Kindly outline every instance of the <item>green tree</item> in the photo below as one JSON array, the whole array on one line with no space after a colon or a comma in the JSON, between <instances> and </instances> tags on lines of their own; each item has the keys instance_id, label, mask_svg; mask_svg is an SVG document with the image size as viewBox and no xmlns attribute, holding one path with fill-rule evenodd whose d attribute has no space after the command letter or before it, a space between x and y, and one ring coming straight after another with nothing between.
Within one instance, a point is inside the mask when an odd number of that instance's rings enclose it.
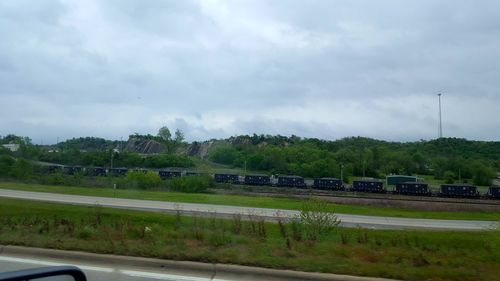
<instances>
[{"instance_id":1,"label":"green tree","mask_svg":"<svg viewBox=\"0 0 500 281\"><path fill-rule=\"evenodd\" d=\"M165 126L164 126L160 128L158 132L158 136L162 141L166 142L166 143L171 141L172 140L172 136L170 130Z\"/></svg>"},{"instance_id":2,"label":"green tree","mask_svg":"<svg viewBox=\"0 0 500 281\"><path fill-rule=\"evenodd\" d=\"M0 158L0 176L5 177L10 175L11 169L15 162L14 158L11 157L6 155L1 155Z\"/></svg>"},{"instance_id":3,"label":"green tree","mask_svg":"<svg viewBox=\"0 0 500 281\"><path fill-rule=\"evenodd\" d=\"M33 165L29 162L23 159L17 159L17 160L12 166L10 172L10 176L19 179L26 179L32 176L33 174Z\"/></svg>"},{"instance_id":4,"label":"green tree","mask_svg":"<svg viewBox=\"0 0 500 281\"><path fill-rule=\"evenodd\" d=\"M449 184L453 184L456 178L456 176L454 172L450 171L445 171L443 177L443 178L445 181L445 183Z\"/></svg>"},{"instance_id":5,"label":"green tree","mask_svg":"<svg viewBox=\"0 0 500 281\"><path fill-rule=\"evenodd\" d=\"M476 162L472 164L473 181L475 185L479 185L486 186L491 185L492 181L492 180L495 176L495 172L489 167L480 162Z\"/></svg>"},{"instance_id":6,"label":"green tree","mask_svg":"<svg viewBox=\"0 0 500 281\"><path fill-rule=\"evenodd\" d=\"M175 133L174 134L174 141L178 144L182 143L183 142L185 138L184 134L180 129L176 129Z\"/></svg>"}]
</instances>

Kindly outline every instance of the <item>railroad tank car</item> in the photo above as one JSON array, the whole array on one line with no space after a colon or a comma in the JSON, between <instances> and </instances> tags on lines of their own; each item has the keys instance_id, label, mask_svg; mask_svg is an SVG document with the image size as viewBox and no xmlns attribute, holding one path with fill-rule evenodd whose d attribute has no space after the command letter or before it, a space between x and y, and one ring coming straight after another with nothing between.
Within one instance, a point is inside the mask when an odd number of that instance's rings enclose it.
<instances>
[{"instance_id":1,"label":"railroad tank car","mask_svg":"<svg viewBox=\"0 0 500 281\"><path fill-rule=\"evenodd\" d=\"M500 187L496 186L491 186L493 187L490 187L486 195L491 198L494 199L500 199Z\"/></svg>"},{"instance_id":2,"label":"railroad tank car","mask_svg":"<svg viewBox=\"0 0 500 281\"><path fill-rule=\"evenodd\" d=\"M105 176L106 174L106 169L102 167L88 167L90 168L85 168L85 174L89 176Z\"/></svg>"},{"instance_id":3,"label":"railroad tank car","mask_svg":"<svg viewBox=\"0 0 500 281\"><path fill-rule=\"evenodd\" d=\"M111 168L108 170L108 174L112 176L124 176L128 171L128 169L126 168Z\"/></svg>"},{"instance_id":4,"label":"railroad tank car","mask_svg":"<svg viewBox=\"0 0 500 281\"><path fill-rule=\"evenodd\" d=\"M264 175L247 175L245 176L244 177L244 184L251 185L270 185L271 183L271 181L270 176Z\"/></svg>"},{"instance_id":5,"label":"railroad tank car","mask_svg":"<svg viewBox=\"0 0 500 281\"><path fill-rule=\"evenodd\" d=\"M325 177L323 178L315 178L313 183L313 187L314 189L327 190L344 190L344 188L341 180L336 178L329 178Z\"/></svg>"},{"instance_id":6,"label":"railroad tank car","mask_svg":"<svg viewBox=\"0 0 500 281\"><path fill-rule=\"evenodd\" d=\"M394 193L398 194L407 195L428 196L432 195L428 185L429 184L418 182L403 182L401 183L397 183L395 188Z\"/></svg>"},{"instance_id":7,"label":"railroad tank car","mask_svg":"<svg viewBox=\"0 0 500 281\"><path fill-rule=\"evenodd\" d=\"M384 193L385 193L383 182L378 180L354 180L352 184L352 191L361 192Z\"/></svg>"},{"instance_id":8,"label":"railroad tank car","mask_svg":"<svg viewBox=\"0 0 500 281\"><path fill-rule=\"evenodd\" d=\"M479 197L479 193L476 186L464 184L442 184L440 188L440 193L439 195L443 197L448 197L469 198L474 198Z\"/></svg>"},{"instance_id":9,"label":"railroad tank car","mask_svg":"<svg viewBox=\"0 0 500 281\"><path fill-rule=\"evenodd\" d=\"M277 185L277 186L284 187L290 187L305 188L306 186L305 181L304 183L304 178L299 176L278 176Z\"/></svg>"},{"instance_id":10,"label":"railroad tank car","mask_svg":"<svg viewBox=\"0 0 500 281\"><path fill-rule=\"evenodd\" d=\"M179 171L165 170L160 170L159 169L158 174L162 180L168 179L176 177L181 177L182 175L183 174Z\"/></svg>"},{"instance_id":11,"label":"railroad tank car","mask_svg":"<svg viewBox=\"0 0 500 281\"><path fill-rule=\"evenodd\" d=\"M214 174L214 178L215 182L220 183L239 183L239 176L235 174L227 174L217 173L219 174Z\"/></svg>"}]
</instances>

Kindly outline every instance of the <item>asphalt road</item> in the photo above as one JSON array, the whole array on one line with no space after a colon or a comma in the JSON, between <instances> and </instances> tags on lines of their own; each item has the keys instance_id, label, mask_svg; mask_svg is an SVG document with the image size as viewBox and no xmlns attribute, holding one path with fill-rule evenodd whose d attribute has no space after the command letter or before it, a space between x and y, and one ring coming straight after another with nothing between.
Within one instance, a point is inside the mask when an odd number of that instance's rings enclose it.
<instances>
[{"instance_id":1,"label":"asphalt road","mask_svg":"<svg viewBox=\"0 0 500 281\"><path fill-rule=\"evenodd\" d=\"M240 214L247 218L250 215L262 217L270 221L275 220L279 217L286 218L292 218L298 215L299 211L262 208L242 207L234 206L188 203L180 203L160 201L101 197L57 194L53 193L35 192L0 189L0 197L23 199L81 205L97 205L105 207L172 213L179 211L184 214L215 215L221 217L230 217L236 214ZM441 230L484 230L499 226L498 222L487 221L420 219L389 217L357 215L343 214L337 214L338 218L342 220L342 225L346 227L359 227L383 229L413 229L417 228Z\"/></svg>"},{"instance_id":2,"label":"asphalt road","mask_svg":"<svg viewBox=\"0 0 500 281\"><path fill-rule=\"evenodd\" d=\"M88 281L151 281L155 280L180 281L228 281L232 280L245 281L259 281L263 280L278 281L396 281L387 279L320 273L272 269L226 264L179 261L124 256L108 255L70 251L12 246L0 246L0 272L4 272L43 267L69 265L77 266L84 272ZM68 281L69 277L53 279L40 279L40 281Z\"/></svg>"},{"instance_id":3,"label":"asphalt road","mask_svg":"<svg viewBox=\"0 0 500 281\"><path fill-rule=\"evenodd\" d=\"M88 281L134 281L158 280L185 281L202 281L206 280L221 281L225 280L230 281L227 279L211 279L211 276L206 274L202 275L196 272L189 274L177 272L174 273L163 270L153 270L146 268L123 266L118 266L115 264L95 264L74 260L47 258L40 258L35 256L31 258L0 255L0 272L4 272L43 267L67 265L73 265L79 267L85 274ZM68 279L55 279L55 281L66 280Z\"/></svg>"}]
</instances>

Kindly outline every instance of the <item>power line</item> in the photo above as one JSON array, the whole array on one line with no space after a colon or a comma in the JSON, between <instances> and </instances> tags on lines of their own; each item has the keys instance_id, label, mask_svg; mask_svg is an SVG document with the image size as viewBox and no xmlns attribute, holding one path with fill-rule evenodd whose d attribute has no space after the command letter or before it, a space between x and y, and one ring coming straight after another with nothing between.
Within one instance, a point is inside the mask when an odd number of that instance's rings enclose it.
<instances>
[{"instance_id":1,"label":"power line","mask_svg":"<svg viewBox=\"0 0 500 281\"><path fill-rule=\"evenodd\" d=\"M439 110L439 129L438 134L439 138L441 138L443 137L442 128L442 119L441 102L441 97L442 93L438 93L437 96L438 94Z\"/></svg>"}]
</instances>

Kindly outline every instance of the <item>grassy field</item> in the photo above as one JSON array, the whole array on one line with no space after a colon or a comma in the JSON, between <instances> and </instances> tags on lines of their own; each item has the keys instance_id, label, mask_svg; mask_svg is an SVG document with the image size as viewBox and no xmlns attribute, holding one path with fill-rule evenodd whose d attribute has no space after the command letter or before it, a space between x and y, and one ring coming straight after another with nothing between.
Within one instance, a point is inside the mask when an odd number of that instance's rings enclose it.
<instances>
[{"instance_id":1,"label":"grassy field","mask_svg":"<svg viewBox=\"0 0 500 281\"><path fill-rule=\"evenodd\" d=\"M298 199L269 197L248 196L234 195L200 194L158 191L122 190L114 190L110 188L99 188L56 186L18 183L4 182L0 182L0 188L44 192L51 192L65 194L110 197L115 197L137 199L166 201L175 202L198 203L241 206L298 210L302 205L302 201ZM500 220L500 212L453 212L419 211L404 209L389 208L353 205L330 204L330 210L340 213L369 215L380 216L387 216L417 218L461 219L476 220Z\"/></svg>"},{"instance_id":2,"label":"grassy field","mask_svg":"<svg viewBox=\"0 0 500 281\"><path fill-rule=\"evenodd\" d=\"M138 256L210 262L230 263L275 268L393 278L409 280L500 280L500 236L498 231L472 232L391 231L387 230L341 229L322 235L315 241L308 240L290 224L272 224L259 221L241 221L236 217L230 220L211 218L189 217L94 207L87 207L0 198L0 243L5 244Z\"/></svg>"}]
</instances>

